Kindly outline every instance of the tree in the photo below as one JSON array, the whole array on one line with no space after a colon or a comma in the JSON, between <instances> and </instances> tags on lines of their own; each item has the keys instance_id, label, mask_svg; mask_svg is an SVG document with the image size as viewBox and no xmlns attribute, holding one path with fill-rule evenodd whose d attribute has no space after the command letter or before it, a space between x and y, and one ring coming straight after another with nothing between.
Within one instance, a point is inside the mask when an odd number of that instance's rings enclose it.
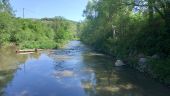
<instances>
[{"instance_id":1,"label":"tree","mask_svg":"<svg viewBox=\"0 0 170 96\"><path fill-rule=\"evenodd\" d=\"M0 0L0 12L7 12L12 15L14 14L13 10L10 4L10 0Z\"/></svg>"}]
</instances>

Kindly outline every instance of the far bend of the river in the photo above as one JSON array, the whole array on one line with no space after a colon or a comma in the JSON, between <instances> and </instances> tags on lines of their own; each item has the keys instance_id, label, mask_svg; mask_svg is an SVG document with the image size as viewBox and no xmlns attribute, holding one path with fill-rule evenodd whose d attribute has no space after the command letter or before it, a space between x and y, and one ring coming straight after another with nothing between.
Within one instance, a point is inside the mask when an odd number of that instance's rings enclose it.
<instances>
[{"instance_id":1,"label":"far bend of the river","mask_svg":"<svg viewBox=\"0 0 170 96\"><path fill-rule=\"evenodd\" d=\"M143 74L136 71L132 69L125 67L114 67L113 59L102 54L93 51L79 41L71 41L65 48L56 50L49 50L37 53L31 54L16 54L14 49L15 48L11 48L0 49L0 96L170 96L170 89L151 79Z\"/></svg>"}]
</instances>

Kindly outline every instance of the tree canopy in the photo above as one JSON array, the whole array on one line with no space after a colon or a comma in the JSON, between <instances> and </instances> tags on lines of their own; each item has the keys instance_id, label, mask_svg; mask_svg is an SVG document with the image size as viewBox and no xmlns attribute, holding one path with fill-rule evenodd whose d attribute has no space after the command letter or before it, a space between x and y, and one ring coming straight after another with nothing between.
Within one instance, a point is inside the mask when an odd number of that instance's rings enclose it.
<instances>
[{"instance_id":1,"label":"tree canopy","mask_svg":"<svg viewBox=\"0 0 170 96\"><path fill-rule=\"evenodd\" d=\"M147 56L152 56L155 54L160 54L158 55L165 59L158 61L154 64L150 64L155 72L152 73L159 73L158 78L164 78L162 80L170 83L169 79L169 74L168 70L170 70L170 66L166 65L169 61L170 50L170 1L168 0L90 0L84 12L84 15L87 19L79 24L79 34L82 41L87 44L91 46L96 50L109 54L119 59L124 59L122 60L128 61L132 63L138 55L142 53ZM134 63L137 64L137 62Z\"/></svg>"},{"instance_id":2,"label":"tree canopy","mask_svg":"<svg viewBox=\"0 0 170 96\"><path fill-rule=\"evenodd\" d=\"M10 5L9 0L0 0L0 46L9 45L12 43L18 45L20 49L21 48L53 48L60 47L69 40L74 38L77 25L76 22L68 20L62 17L47 18L39 19L30 19L16 18Z\"/></svg>"}]
</instances>

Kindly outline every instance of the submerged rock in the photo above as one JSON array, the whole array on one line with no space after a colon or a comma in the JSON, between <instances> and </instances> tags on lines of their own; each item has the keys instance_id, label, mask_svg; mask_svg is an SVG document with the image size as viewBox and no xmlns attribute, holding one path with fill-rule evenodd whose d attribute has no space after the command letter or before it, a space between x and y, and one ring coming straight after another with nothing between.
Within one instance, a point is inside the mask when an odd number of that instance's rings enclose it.
<instances>
[{"instance_id":1,"label":"submerged rock","mask_svg":"<svg viewBox=\"0 0 170 96\"><path fill-rule=\"evenodd\" d=\"M140 58L139 60L139 64L145 64L147 61L147 59L145 58Z\"/></svg>"},{"instance_id":2,"label":"submerged rock","mask_svg":"<svg viewBox=\"0 0 170 96\"><path fill-rule=\"evenodd\" d=\"M159 55L155 54L150 58L155 59L159 59L161 57Z\"/></svg>"},{"instance_id":3,"label":"submerged rock","mask_svg":"<svg viewBox=\"0 0 170 96\"><path fill-rule=\"evenodd\" d=\"M147 58L140 58L138 62L138 67L137 68L140 72L144 72L147 68Z\"/></svg>"},{"instance_id":4,"label":"submerged rock","mask_svg":"<svg viewBox=\"0 0 170 96\"><path fill-rule=\"evenodd\" d=\"M115 66L120 67L118 66L123 66L126 65L122 62L124 61L118 60L115 62Z\"/></svg>"}]
</instances>

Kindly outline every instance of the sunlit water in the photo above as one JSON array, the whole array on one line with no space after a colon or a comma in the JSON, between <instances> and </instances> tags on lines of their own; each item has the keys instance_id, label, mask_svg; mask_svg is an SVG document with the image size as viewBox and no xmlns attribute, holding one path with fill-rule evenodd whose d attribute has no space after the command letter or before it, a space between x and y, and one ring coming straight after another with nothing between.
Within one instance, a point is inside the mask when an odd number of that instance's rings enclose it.
<instances>
[{"instance_id":1,"label":"sunlit water","mask_svg":"<svg viewBox=\"0 0 170 96\"><path fill-rule=\"evenodd\" d=\"M170 96L170 90L164 86L156 82L143 74L136 71L132 69L124 67L120 67L118 68L113 66L114 64L113 59L102 54L97 53L92 51L80 42L78 41L71 41L64 49L52 50L44 51L39 53L31 54L20 55L16 53L10 49L1 49L0 52L0 96L60 96Z\"/></svg>"}]
</instances>

